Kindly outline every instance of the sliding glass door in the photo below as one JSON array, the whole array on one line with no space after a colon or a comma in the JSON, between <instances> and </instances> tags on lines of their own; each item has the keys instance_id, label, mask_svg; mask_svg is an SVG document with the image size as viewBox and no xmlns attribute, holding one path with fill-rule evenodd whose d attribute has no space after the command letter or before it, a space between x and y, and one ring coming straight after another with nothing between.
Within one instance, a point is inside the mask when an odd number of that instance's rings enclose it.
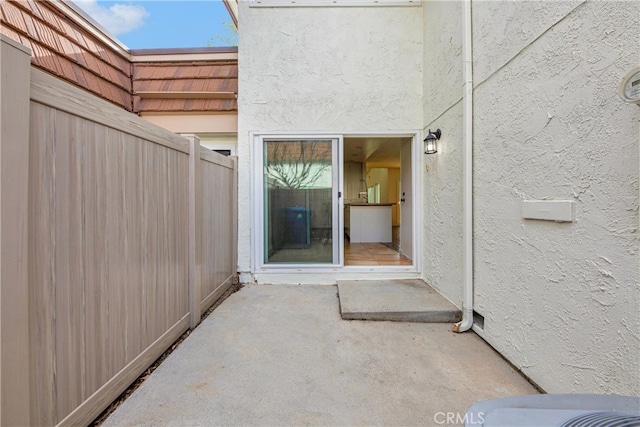
<instances>
[{"instance_id":1,"label":"sliding glass door","mask_svg":"<svg viewBox=\"0 0 640 427\"><path fill-rule=\"evenodd\" d=\"M268 138L261 138L263 166L262 175L263 261L264 265L309 264L339 264L340 227L339 220L339 138Z\"/></svg>"}]
</instances>

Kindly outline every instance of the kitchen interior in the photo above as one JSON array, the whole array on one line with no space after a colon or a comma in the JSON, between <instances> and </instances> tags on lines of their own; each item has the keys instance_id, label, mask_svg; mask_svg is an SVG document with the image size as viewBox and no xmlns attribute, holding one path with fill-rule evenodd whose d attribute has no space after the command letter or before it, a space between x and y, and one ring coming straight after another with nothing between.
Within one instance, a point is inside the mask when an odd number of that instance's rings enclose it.
<instances>
[{"instance_id":1,"label":"kitchen interior","mask_svg":"<svg viewBox=\"0 0 640 427\"><path fill-rule=\"evenodd\" d=\"M388 137L346 137L344 141L344 231L345 235L344 244L345 266L411 265L413 261L402 254L402 243L400 239L402 190L401 185L401 146L408 138Z\"/></svg>"}]
</instances>

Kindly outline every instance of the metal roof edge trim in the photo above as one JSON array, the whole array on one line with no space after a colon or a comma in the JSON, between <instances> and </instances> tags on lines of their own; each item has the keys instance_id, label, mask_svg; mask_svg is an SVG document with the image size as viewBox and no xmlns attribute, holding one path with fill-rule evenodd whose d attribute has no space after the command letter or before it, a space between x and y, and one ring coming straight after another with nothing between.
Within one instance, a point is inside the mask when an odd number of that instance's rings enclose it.
<instances>
[{"instance_id":1,"label":"metal roof edge trim","mask_svg":"<svg viewBox=\"0 0 640 427\"><path fill-rule=\"evenodd\" d=\"M51 0L50 3L64 14L68 16L72 14L75 22L80 25L92 35L113 48L114 52L117 53L124 58L130 61L131 59L130 49L120 41L112 34L92 18L77 5L70 0Z\"/></svg>"},{"instance_id":2,"label":"metal roof edge trim","mask_svg":"<svg viewBox=\"0 0 640 427\"><path fill-rule=\"evenodd\" d=\"M224 4L237 30L239 28L238 25L238 13L239 9L238 0L223 0L223 4Z\"/></svg>"},{"instance_id":3,"label":"metal roof edge trim","mask_svg":"<svg viewBox=\"0 0 640 427\"><path fill-rule=\"evenodd\" d=\"M237 95L233 92L226 92L220 91L216 92L194 91L141 91L137 92L134 92L134 96L138 96L144 99L236 99Z\"/></svg>"},{"instance_id":4,"label":"metal roof edge trim","mask_svg":"<svg viewBox=\"0 0 640 427\"><path fill-rule=\"evenodd\" d=\"M226 53L238 53L238 46L230 46L228 47L206 47L184 48L162 48L140 49L132 49L128 51L134 56L150 55L166 55L189 54L203 54Z\"/></svg>"},{"instance_id":5,"label":"metal roof edge trim","mask_svg":"<svg viewBox=\"0 0 640 427\"><path fill-rule=\"evenodd\" d=\"M147 116L211 116L226 115L233 116L237 116L237 109L233 110L211 110L189 111L156 111L158 110L150 111L152 110L139 111L137 114L142 117ZM219 133L210 133L216 135ZM232 132L226 132L229 133L234 133Z\"/></svg>"},{"instance_id":6,"label":"metal roof edge trim","mask_svg":"<svg viewBox=\"0 0 640 427\"><path fill-rule=\"evenodd\" d=\"M147 54L135 54L131 55L131 62L135 64L173 62L173 63L182 62L207 61L226 61L237 62L238 58L238 52L210 52L208 53L181 53Z\"/></svg>"}]
</instances>

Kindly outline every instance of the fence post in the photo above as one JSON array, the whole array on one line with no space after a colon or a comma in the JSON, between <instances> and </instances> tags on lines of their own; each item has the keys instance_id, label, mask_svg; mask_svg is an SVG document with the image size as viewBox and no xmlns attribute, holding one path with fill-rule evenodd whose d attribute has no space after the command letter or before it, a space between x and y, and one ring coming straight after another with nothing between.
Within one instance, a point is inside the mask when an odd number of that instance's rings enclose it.
<instances>
[{"instance_id":1,"label":"fence post","mask_svg":"<svg viewBox=\"0 0 640 427\"><path fill-rule=\"evenodd\" d=\"M183 136L188 139L190 144L189 165L189 296L190 328L193 329L198 325L201 319L201 299L202 301L201 290L202 250L202 224L203 218L202 193L202 170L200 156L200 140L196 135L188 134Z\"/></svg>"},{"instance_id":2,"label":"fence post","mask_svg":"<svg viewBox=\"0 0 640 427\"><path fill-rule=\"evenodd\" d=\"M2 34L0 38L0 94L0 236L1 240L0 255L0 425L30 425L29 332L28 232L29 125L30 103L30 50Z\"/></svg>"},{"instance_id":3,"label":"fence post","mask_svg":"<svg viewBox=\"0 0 640 427\"><path fill-rule=\"evenodd\" d=\"M231 192L232 190L231 208L232 230L232 252L233 250L231 270L232 274L236 274L238 270L238 198L238 156L230 156L233 161L233 175Z\"/></svg>"}]
</instances>

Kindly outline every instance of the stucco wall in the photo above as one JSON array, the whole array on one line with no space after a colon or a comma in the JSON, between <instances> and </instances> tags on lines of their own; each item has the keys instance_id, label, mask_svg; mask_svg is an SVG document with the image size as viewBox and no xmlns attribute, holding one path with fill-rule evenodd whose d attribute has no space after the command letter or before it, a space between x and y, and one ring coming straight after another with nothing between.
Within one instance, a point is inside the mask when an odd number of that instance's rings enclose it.
<instances>
[{"instance_id":1,"label":"stucco wall","mask_svg":"<svg viewBox=\"0 0 640 427\"><path fill-rule=\"evenodd\" d=\"M463 217L462 192L463 167L462 88L463 81L462 68L462 1L431 1L423 3L423 17L425 25L423 52L424 58L424 98L423 103L425 136L429 128L442 130L442 136L438 146L438 154L425 155L425 165L423 189L423 278L459 307L462 307L463 231L462 221Z\"/></svg>"},{"instance_id":2,"label":"stucco wall","mask_svg":"<svg viewBox=\"0 0 640 427\"><path fill-rule=\"evenodd\" d=\"M618 81L640 58L640 4L636 2L473 2L474 56L474 201L475 309L485 317L484 338L548 392L579 392L640 394L640 300L638 256L638 124L640 108L623 103L617 96ZM575 201L575 223L523 220L521 210L523 199L555 199Z\"/></svg>"},{"instance_id":3,"label":"stucco wall","mask_svg":"<svg viewBox=\"0 0 640 427\"><path fill-rule=\"evenodd\" d=\"M250 225L250 131L348 132L420 129L422 125L422 24L420 7L318 8L249 8L246 2L240 2L239 73L239 116L238 129L239 179L239 268L244 274L251 269Z\"/></svg>"},{"instance_id":4,"label":"stucco wall","mask_svg":"<svg viewBox=\"0 0 640 427\"><path fill-rule=\"evenodd\" d=\"M622 102L617 95L619 80L640 58L640 5L636 2L515 2L473 2L474 106L474 202L475 310L485 317L484 330L477 330L487 341L548 392L578 392L640 394L640 275L638 263L638 152L640 108ZM462 2L427 2L423 8L424 26L438 31L424 31L424 129L440 127L444 131L437 155L427 156L424 186L424 277L459 306L462 298L462 22ZM557 199L575 201L575 223L559 223L521 219L524 199Z\"/></svg>"}]
</instances>

